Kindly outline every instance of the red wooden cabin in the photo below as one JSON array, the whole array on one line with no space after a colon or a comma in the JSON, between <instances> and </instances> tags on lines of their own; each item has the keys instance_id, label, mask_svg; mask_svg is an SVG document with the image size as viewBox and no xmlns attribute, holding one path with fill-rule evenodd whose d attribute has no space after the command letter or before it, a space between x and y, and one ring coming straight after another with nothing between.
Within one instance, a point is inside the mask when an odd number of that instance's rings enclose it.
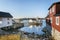
<instances>
[{"instance_id":1,"label":"red wooden cabin","mask_svg":"<svg viewBox=\"0 0 60 40\"><path fill-rule=\"evenodd\" d=\"M48 10L49 10L49 17L48 15L46 19L47 21L48 19L47 18L49 18L50 22L52 27L59 31L60 31L60 2L56 2L54 3L50 6Z\"/></svg>"}]
</instances>

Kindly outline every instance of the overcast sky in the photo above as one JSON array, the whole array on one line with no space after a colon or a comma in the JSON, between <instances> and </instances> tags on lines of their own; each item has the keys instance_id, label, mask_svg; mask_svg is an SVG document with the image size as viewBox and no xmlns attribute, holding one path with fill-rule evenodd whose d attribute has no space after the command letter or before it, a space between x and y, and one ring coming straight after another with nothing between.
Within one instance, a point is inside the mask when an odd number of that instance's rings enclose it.
<instances>
[{"instance_id":1,"label":"overcast sky","mask_svg":"<svg viewBox=\"0 0 60 40\"><path fill-rule=\"evenodd\" d=\"M60 0L0 0L0 11L8 12L15 18L28 17L42 17L42 18L46 17L46 16L48 13L48 9L51 5L53 3L58 1Z\"/></svg>"}]
</instances>

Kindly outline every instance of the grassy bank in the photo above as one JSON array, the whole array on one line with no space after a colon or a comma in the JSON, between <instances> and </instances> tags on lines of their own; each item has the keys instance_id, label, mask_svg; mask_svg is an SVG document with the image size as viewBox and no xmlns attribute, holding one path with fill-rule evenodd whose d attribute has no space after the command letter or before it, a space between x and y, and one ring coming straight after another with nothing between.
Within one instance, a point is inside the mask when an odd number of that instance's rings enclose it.
<instances>
[{"instance_id":1,"label":"grassy bank","mask_svg":"<svg viewBox=\"0 0 60 40\"><path fill-rule=\"evenodd\" d=\"M20 34L10 34L8 35L0 35L0 40L20 40Z\"/></svg>"}]
</instances>

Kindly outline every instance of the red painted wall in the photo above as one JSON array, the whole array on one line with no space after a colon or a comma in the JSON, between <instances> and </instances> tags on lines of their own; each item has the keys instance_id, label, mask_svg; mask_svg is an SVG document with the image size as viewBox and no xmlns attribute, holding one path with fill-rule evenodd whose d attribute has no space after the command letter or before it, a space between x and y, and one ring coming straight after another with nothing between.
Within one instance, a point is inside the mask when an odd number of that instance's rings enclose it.
<instances>
[{"instance_id":1,"label":"red painted wall","mask_svg":"<svg viewBox=\"0 0 60 40\"><path fill-rule=\"evenodd\" d=\"M49 13L49 16L52 17L52 21L51 26L58 30L59 32L60 30L60 15L59 18L59 25L56 25L56 17L58 16L54 16L55 14L60 12L60 4L57 4L53 5L52 8L54 6L55 10L55 12Z\"/></svg>"}]
</instances>

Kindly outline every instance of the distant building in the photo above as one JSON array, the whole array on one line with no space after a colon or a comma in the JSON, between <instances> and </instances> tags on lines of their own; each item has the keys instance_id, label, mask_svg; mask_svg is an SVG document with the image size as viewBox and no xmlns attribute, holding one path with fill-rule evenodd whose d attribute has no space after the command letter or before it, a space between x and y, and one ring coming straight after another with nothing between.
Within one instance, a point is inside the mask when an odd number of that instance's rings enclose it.
<instances>
[{"instance_id":1,"label":"distant building","mask_svg":"<svg viewBox=\"0 0 60 40\"><path fill-rule=\"evenodd\" d=\"M35 26L36 22L38 24L42 23L43 18L21 18L17 19L13 19L15 23L23 23L25 27L26 25L27 27L34 24Z\"/></svg>"},{"instance_id":2,"label":"distant building","mask_svg":"<svg viewBox=\"0 0 60 40\"><path fill-rule=\"evenodd\" d=\"M5 12L0 12L0 28L10 26L12 26L12 20L13 16L9 13Z\"/></svg>"},{"instance_id":3,"label":"distant building","mask_svg":"<svg viewBox=\"0 0 60 40\"><path fill-rule=\"evenodd\" d=\"M51 33L52 31L52 35L56 40L60 40L60 2L56 2L54 3L50 6L48 10L49 10L49 16L47 16L46 21L48 21L51 25L52 27L52 29ZM49 21L50 21L51 22L49 22Z\"/></svg>"}]
</instances>

